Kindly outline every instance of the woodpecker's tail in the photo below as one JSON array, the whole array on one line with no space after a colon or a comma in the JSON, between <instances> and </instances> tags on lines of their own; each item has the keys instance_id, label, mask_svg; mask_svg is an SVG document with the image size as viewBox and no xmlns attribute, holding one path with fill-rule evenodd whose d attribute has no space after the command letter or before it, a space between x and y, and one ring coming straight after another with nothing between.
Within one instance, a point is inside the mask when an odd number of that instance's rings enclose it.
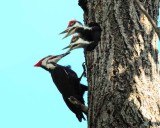
<instances>
[{"instance_id":1,"label":"woodpecker's tail","mask_svg":"<svg viewBox=\"0 0 160 128\"><path fill-rule=\"evenodd\" d=\"M83 118L84 121L85 119L86 121L86 119L83 114L84 113L78 113L80 114L76 114L76 116L81 123Z\"/></svg>"},{"instance_id":2,"label":"woodpecker's tail","mask_svg":"<svg viewBox=\"0 0 160 128\"><path fill-rule=\"evenodd\" d=\"M79 100L83 105L84 103L83 96L85 91L88 91L88 86L81 84L80 84L82 92L81 90L81 97L76 99ZM80 112L76 114L76 116L81 123L82 119L85 120L86 120L86 119L83 114L84 113Z\"/></svg>"}]
</instances>

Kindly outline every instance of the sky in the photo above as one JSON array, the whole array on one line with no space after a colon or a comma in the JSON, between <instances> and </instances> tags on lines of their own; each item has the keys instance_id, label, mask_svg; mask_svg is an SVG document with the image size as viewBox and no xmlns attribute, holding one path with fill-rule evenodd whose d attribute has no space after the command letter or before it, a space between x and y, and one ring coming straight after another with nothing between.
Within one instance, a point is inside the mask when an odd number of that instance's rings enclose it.
<instances>
[{"instance_id":1,"label":"sky","mask_svg":"<svg viewBox=\"0 0 160 128\"><path fill-rule=\"evenodd\" d=\"M83 13L82 9L78 5L78 0L56 0L58 1L50 0L1 0L0 3L0 50L0 128L83 128L87 127L87 121L79 122L76 117L67 107L63 100L61 95L53 83L50 74L46 71L40 68L35 68L33 65L39 61L42 58L49 55L56 55L61 54L65 52L65 51L61 49L65 47L69 44L71 37L62 40L63 35L59 35L67 26L68 22L73 19L75 19L83 23ZM82 66L81 66L84 61L84 55L82 49L77 49L79 50L74 50L71 54L59 61L59 64L64 65L71 65L72 69L80 76L83 70ZM85 77L81 80L83 84L87 84ZM85 94L85 101L87 98L87 94Z\"/></svg>"}]
</instances>

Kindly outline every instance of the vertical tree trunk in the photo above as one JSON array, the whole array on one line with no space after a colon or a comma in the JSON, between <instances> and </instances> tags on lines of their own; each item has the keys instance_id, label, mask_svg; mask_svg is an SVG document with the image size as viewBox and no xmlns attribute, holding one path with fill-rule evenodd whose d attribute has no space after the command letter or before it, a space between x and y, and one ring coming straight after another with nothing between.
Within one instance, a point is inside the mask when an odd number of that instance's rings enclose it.
<instances>
[{"instance_id":1,"label":"vertical tree trunk","mask_svg":"<svg viewBox=\"0 0 160 128\"><path fill-rule=\"evenodd\" d=\"M89 95L88 99L89 103L88 122L88 127L92 128L158 128L160 125L160 81L158 73L158 63L157 40L157 36L152 26L146 17L138 8L133 0L95 0L89 1L85 0L86 2L86 9L87 9L84 13L84 19L86 24L92 21L99 23L102 29L101 41L97 47L93 52L88 52L85 56L87 64L88 72ZM158 13L158 8L159 0L141 0L142 4L154 20L157 21Z\"/></svg>"}]
</instances>

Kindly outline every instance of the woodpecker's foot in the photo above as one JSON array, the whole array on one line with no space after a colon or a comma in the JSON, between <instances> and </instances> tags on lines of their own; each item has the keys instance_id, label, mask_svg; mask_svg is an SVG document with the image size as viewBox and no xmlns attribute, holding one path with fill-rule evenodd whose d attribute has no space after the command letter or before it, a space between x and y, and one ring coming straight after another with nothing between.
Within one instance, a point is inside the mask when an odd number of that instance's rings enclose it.
<instances>
[{"instance_id":1,"label":"woodpecker's foot","mask_svg":"<svg viewBox=\"0 0 160 128\"><path fill-rule=\"evenodd\" d=\"M84 72L84 77L88 76L87 75L86 70L86 63L84 62L83 61L82 65Z\"/></svg>"},{"instance_id":2,"label":"woodpecker's foot","mask_svg":"<svg viewBox=\"0 0 160 128\"><path fill-rule=\"evenodd\" d=\"M82 65L83 69L83 73L81 75L79 79L80 82L83 76L86 77L86 71L85 62L83 62Z\"/></svg>"},{"instance_id":3,"label":"woodpecker's foot","mask_svg":"<svg viewBox=\"0 0 160 128\"><path fill-rule=\"evenodd\" d=\"M87 115L88 113L88 107L83 104L74 97L72 96L71 96L68 98L71 103L73 104L85 114Z\"/></svg>"}]
</instances>

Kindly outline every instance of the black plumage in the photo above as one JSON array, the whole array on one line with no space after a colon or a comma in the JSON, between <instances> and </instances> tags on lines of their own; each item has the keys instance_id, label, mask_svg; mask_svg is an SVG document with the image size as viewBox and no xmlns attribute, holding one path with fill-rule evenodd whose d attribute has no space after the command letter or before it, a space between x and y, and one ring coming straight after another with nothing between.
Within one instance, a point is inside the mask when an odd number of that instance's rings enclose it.
<instances>
[{"instance_id":1,"label":"black plumage","mask_svg":"<svg viewBox=\"0 0 160 128\"><path fill-rule=\"evenodd\" d=\"M69 54L70 53L60 54L62 55L53 56L51 55L46 57L42 59L36 64L33 66L37 67L41 67L49 72L50 72L52 79L59 91L61 93L64 100L69 109L74 113L80 122L83 120L81 119L85 119L81 110L76 107L75 105L70 102L68 98L69 98L72 96L76 98L78 100L83 104L84 104L84 101L83 96L84 92L88 90L88 87L80 83L80 79L82 78L78 78L77 74L69 67L71 66L66 66L58 65L57 62L65 56Z\"/></svg>"},{"instance_id":2,"label":"black plumage","mask_svg":"<svg viewBox=\"0 0 160 128\"><path fill-rule=\"evenodd\" d=\"M74 97L78 100L83 104L84 104L84 101L83 96L84 92L88 90L88 87L82 84L81 85L78 77L76 73L71 69L67 67L59 65L57 65L55 69L48 72L50 72L51 73L52 79L59 91L62 95L65 102L71 111L75 113L76 115L76 116L81 123L83 117L83 119L85 119L82 112L73 105L68 99L71 95L72 96Z\"/></svg>"},{"instance_id":3,"label":"black plumage","mask_svg":"<svg viewBox=\"0 0 160 128\"><path fill-rule=\"evenodd\" d=\"M84 101L83 96L84 92L88 90L88 87L82 84L81 85L79 79L77 75L74 71L67 67L59 65L57 65L55 69L50 71L52 78L52 79L59 91L62 95L65 102L70 110L76 114L76 116L81 123L83 117L83 119L85 119L82 112L73 105L68 99L71 95L72 96L74 97L78 100L83 104L84 104Z\"/></svg>"},{"instance_id":4,"label":"black plumage","mask_svg":"<svg viewBox=\"0 0 160 128\"><path fill-rule=\"evenodd\" d=\"M96 23L93 22L89 23L87 28L84 27L80 27L76 28L75 32L79 34L80 38L81 38L89 42L91 43L85 48L85 51L91 51L95 49L95 48L98 44L101 39L101 31L102 31L100 27L97 23Z\"/></svg>"},{"instance_id":5,"label":"black plumage","mask_svg":"<svg viewBox=\"0 0 160 128\"><path fill-rule=\"evenodd\" d=\"M75 31L75 32L79 34L81 38L85 39L83 40L98 42L101 40L101 31L102 31L100 27L97 23L92 22L88 24L88 27L77 27Z\"/></svg>"},{"instance_id":6,"label":"black plumage","mask_svg":"<svg viewBox=\"0 0 160 128\"><path fill-rule=\"evenodd\" d=\"M98 44L101 39L101 31L102 31L99 25L100 24L98 24L94 22L89 23L88 26L83 26L80 22L75 20L71 20L68 24L68 26L66 30L60 33L61 34L68 33L63 37L65 38L75 33L77 33L77 35L72 37L70 45L64 48L64 49L69 48L70 48L69 51L73 50L74 49L80 48L84 48L85 51L91 51L95 49L95 48Z\"/></svg>"}]
</instances>

